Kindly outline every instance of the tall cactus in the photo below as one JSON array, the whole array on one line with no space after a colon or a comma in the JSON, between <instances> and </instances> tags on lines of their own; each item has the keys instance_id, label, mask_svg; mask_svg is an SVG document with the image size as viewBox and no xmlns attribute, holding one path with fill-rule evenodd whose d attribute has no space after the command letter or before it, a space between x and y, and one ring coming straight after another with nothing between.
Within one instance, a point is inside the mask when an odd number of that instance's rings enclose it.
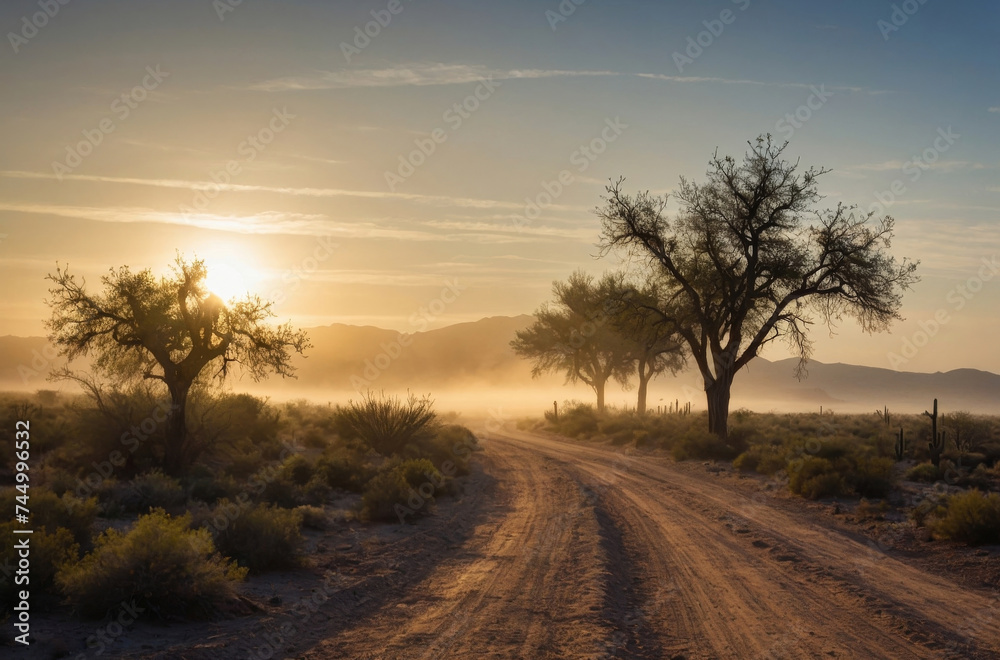
<instances>
[{"instance_id":1,"label":"tall cactus","mask_svg":"<svg viewBox=\"0 0 1000 660\"><path fill-rule=\"evenodd\" d=\"M935 467L939 467L941 456L945 447L945 436L944 432L938 433L938 400L934 398L933 414L927 411L923 413L931 419L932 427L931 439L928 445L931 461Z\"/></svg>"},{"instance_id":2,"label":"tall cactus","mask_svg":"<svg viewBox=\"0 0 1000 660\"><path fill-rule=\"evenodd\" d=\"M906 448L904 430L901 425L899 431L896 435L896 441L894 447L896 460L899 461L903 460Z\"/></svg>"}]
</instances>

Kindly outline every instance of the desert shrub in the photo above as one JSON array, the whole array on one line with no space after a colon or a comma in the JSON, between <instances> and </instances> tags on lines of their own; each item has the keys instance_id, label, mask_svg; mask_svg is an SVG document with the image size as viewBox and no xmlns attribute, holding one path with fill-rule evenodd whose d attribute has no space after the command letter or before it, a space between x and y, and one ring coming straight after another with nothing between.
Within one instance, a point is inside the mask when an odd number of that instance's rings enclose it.
<instances>
[{"instance_id":1,"label":"desert shrub","mask_svg":"<svg viewBox=\"0 0 1000 660\"><path fill-rule=\"evenodd\" d=\"M405 507L408 500L411 496L414 487L408 482L403 470L397 467L380 471L367 484L362 495L362 517L369 520L394 520L398 518L397 506ZM427 509L422 509L425 514Z\"/></svg>"},{"instance_id":2,"label":"desert shrub","mask_svg":"<svg viewBox=\"0 0 1000 660\"><path fill-rule=\"evenodd\" d=\"M473 452L478 449L478 440L472 431L465 427L457 424L449 424L439 428L434 435L425 439L418 445L410 445L403 455L413 458L427 458L437 465L443 465L448 462L455 466L455 474L463 475L468 473L468 462Z\"/></svg>"},{"instance_id":3,"label":"desert shrub","mask_svg":"<svg viewBox=\"0 0 1000 660\"><path fill-rule=\"evenodd\" d=\"M969 474L962 477L958 480L958 484L967 488L975 488L984 491L995 490L999 481L1000 483L1000 472L996 469L990 469L986 467L985 463L979 463Z\"/></svg>"},{"instance_id":4,"label":"desert shrub","mask_svg":"<svg viewBox=\"0 0 1000 660\"><path fill-rule=\"evenodd\" d=\"M153 470L126 482L108 479L98 487L97 494L101 504L102 513L108 517L119 517L127 513L146 513L152 508L176 509L183 505L187 498L185 490L175 478L165 475L161 470Z\"/></svg>"},{"instance_id":5,"label":"desert shrub","mask_svg":"<svg viewBox=\"0 0 1000 660\"><path fill-rule=\"evenodd\" d=\"M43 526L34 529L30 539L30 588L33 595L32 606L33 611L40 606L33 594L47 592L51 593L55 575L63 566L76 561L79 557L79 546L70 531L65 528L57 528L51 534ZM17 603L15 599L18 591L27 587L16 585L14 579L15 575L12 570L9 575L0 575L0 615L12 610ZM0 524L0 541L4 548L2 556L16 559L14 548L16 543L26 537L13 532L21 526L12 523Z\"/></svg>"},{"instance_id":6,"label":"desert shrub","mask_svg":"<svg viewBox=\"0 0 1000 660\"><path fill-rule=\"evenodd\" d=\"M931 524L932 530L937 537L964 542L970 545L988 544L1000 542L1000 494L994 493L985 494L978 490L972 490L951 496L946 500L944 514Z\"/></svg>"},{"instance_id":7,"label":"desert shrub","mask_svg":"<svg viewBox=\"0 0 1000 660\"><path fill-rule=\"evenodd\" d=\"M372 472L363 455L359 452L339 447L328 451L316 462L316 473L323 478L330 487L355 492L361 492L367 482L371 478Z\"/></svg>"},{"instance_id":8,"label":"desert shrub","mask_svg":"<svg viewBox=\"0 0 1000 660\"><path fill-rule=\"evenodd\" d=\"M294 567L301 563L304 540L300 531L303 515L300 511L265 505L245 506L237 516L230 515L234 505L227 500L220 500L216 508L219 513L215 518L229 521L224 525L213 525L213 532L216 544L220 552L234 559L253 573L257 573L269 570Z\"/></svg>"},{"instance_id":9,"label":"desert shrub","mask_svg":"<svg viewBox=\"0 0 1000 660\"><path fill-rule=\"evenodd\" d=\"M300 514L302 527L320 530L326 529L329 524L329 519L324 509L320 507L307 505L303 505L294 510Z\"/></svg>"},{"instance_id":10,"label":"desert shrub","mask_svg":"<svg viewBox=\"0 0 1000 660\"><path fill-rule=\"evenodd\" d=\"M216 503L219 499L235 497L241 490L239 482L229 474L220 473L216 474L200 475L190 480L189 491L191 498L210 504Z\"/></svg>"},{"instance_id":11,"label":"desert shrub","mask_svg":"<svg viewBox=\"0 0 1000 660\"><path fill-rule=\"evenodd\" d=\"M939 468L929 462L925 462L914 466L907 471L905 475L905 479L917 482L921 482L932 483L942 478L942 474Z\"/></svg>"},{"instance_id":12,"label":"desert shrub","mask_svg":"<svg viewBox=\"0 0 1000 660\"><path fill-rule=\"evenodd\" d=\"M739 455L734 461L733 466L744 472L755 472L766 475L772 475L783 470L787 464L785 456L786 452L783 448L770 445L751 445L748 449Z\"/></svg>"},{"instance_id":13,"label":"desert shrub","mask_svg":"<svg viewBox=\"0 0 1000 660\"><path fill-rule=\"evenodd\" d=\"M280 471L275 472L266 468L250 478L252 482L265 484L259 496L261 501L269 503L285 508L293 508L301 504L305 503L302 488L298 486Z\"/></svg>"},{"instance_id":14,"label":"desert shrub","mask_svg":"<svg viewBox=\"0 0 1000 660\"><path fill-rule=\"evenodd\" d=\"M289 457L281 466L281 474L288 480L297 485L303 486L308 483L313 476L315 471L315 463L304 456L298 454Z\"/></svg>"},{"instance_id":15,"label":"desert shrub","mask_svg":"<svg viewBox=\"0 0 1000 660\"><path fill-rule=\"evenodd\" d=\"M89 548L92 534L92 527L98 513L98 504L96 498L80 499L73 495L66 493L59 497L45 488L30 488L27 508L31 511L32 528L37 530L43 528L50 534L55 534L59 528L64 528L71 533L76 543ZM12 515L15 509L15 497L21 494L14 488L6 488L0 496L0 507Z\"/></svg>"},{"instance_id":16,"label":"desert shrub","mask_svg":"<svg viewBox=\"0 0 1000 660\"><path fill-rule=\"evenodd\" d=\"M551 429L561 435L576 438L593 435L599 431L599 417L594 406L577 402L566 402L560 412L558 421L552 424Z\"/></svg>"},{"instance_id":17,"label":"desert shrub","mask_svg":"<svg viewBox=\"0 0 1000 660\"><path fill-rule=\"evenodd\" d=\"M211 616L219 605L233 596L233 584L243 579L247 572L218 555L207 530L189 529L190 516L171 517L162 510L155 510L137 520L132 529L125 533L110 529L98 538L94 550L77 563L64 566L55 577L70 604L83 616L102 617L122 604L141 599L136 605L146 608L146 613L162 616Z\"/></svg>"},{"instance_id":18,"label":"desert shrub","mask_svg":"<svg viewBox=\"0 0 1000 660\"><path fill-rule=\"evenodd\" d=\"M856 460L855 465L850 477L850 483L855 493L863 497L883 498L888 496L894 484L893 475L894 463L892 459L881 457L863 457Z\"/></svg>"},{"instance_id":19,"label":"desert shrub","mask_svg":"<svg viewBox=\"0 0 1000 660\"><path fill-rule=\"evenodd\" d=\"M381 454L386 455L398 454L409 444L420 445L435 434L437 422L429 397L419 399L411 393L405 401L382 393L377 396L369 390L359 402L349 401L346 406L337 408L336 415L339 419L339 424Z\"/></svg>"},{"instance_id":20,"label":"desert shrub","mask_svg":"<svg viewBox=\"0 0 1000 660\"><path fill-rule=\"evenodd\" d=\"M678 438L671 450L674 459L680 461L691 459L704 460L731 460L736 454L732 447L717 435L699 427L690 429Z\"/></svg>"},{"instance_id":21,"label":"desert shrub","mask_svg":"<svg viewBox=\"0 0 1000 660\"><path fill-rule=\"evenodd\" d=\"M790 461L786 469L789 477L789 488L793 492L809 499L816 499L843 494L846 489L846 485L843 478L830 460L813 456L807 457Z\"/></svg>"}]
</instances>

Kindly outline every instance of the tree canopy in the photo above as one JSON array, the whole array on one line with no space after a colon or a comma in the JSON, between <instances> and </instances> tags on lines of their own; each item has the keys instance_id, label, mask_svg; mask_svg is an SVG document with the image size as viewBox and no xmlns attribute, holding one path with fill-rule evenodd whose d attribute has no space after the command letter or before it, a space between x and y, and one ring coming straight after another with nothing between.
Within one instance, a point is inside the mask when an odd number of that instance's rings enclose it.
<instances>
[{"instance_id":1,"label":"tree canopy","mask_svg":"<svg viewBox=\"0 0 1000 660\"><path fill-rule=\"evenodd\" d=\"M169 393L176 410L167 420L167 452L164 469L178 471L194 459L186 434L185 413L188 393L197 379L208 376L224 380L234 365L256 381L272 373L285 377L293 375L292 353L302 354L309 344L305 333L286 324L272 327L265 322L274 315L271 303L249 294L245 299L225 302L205 288L206 268L202 260L186 261L179 255L169 275L158 278L148 269L133 273L128 267L112 268L101 280L103 293L88 293L85 282L59 266L48 278L54 283L49 302L53 314L47 323L51 339L69 360L93 354L95 370L115 379L144 378L163 382Z\"/></svg>"},{"instance_id":2,"label":"tree canopy","mask_svg":"<svg viewBox=\"0 0 1000 660\"><path fill-rule=\"evenodd\" d=\"M813 168L800 172L799 165L782 159L788 143L777 145L767 136L750 143L742 161L714 154L704 184L682 178L676 196L682 208L672 219L665 216L667 199L642 192L629 196L622 191L623 178L608 186L604 205L596 210L602 222L601 254L618 249L638 260L649 277L661 279L665 288L661 304L647 307L683 338L703 378L708 401L710 429L724 437L727 433L728 406L733 377L767 345L782 338L800 355L800 377L812 350L807 330L818 319L831 328L843 317L853 318L865 332L882 331L898 318L903 292L916 282L916 264L889 254L894 225L892 217L859 212L855 206L842 205L819 211L818 179L829 170Z\"/></svg>"}]
</instances>

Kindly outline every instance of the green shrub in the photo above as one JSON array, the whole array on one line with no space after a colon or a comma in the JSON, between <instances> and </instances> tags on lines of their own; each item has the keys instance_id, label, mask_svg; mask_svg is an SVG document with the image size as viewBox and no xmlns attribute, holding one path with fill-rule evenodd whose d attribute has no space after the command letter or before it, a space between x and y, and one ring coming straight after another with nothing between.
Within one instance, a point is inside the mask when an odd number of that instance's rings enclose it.
<instances>
[{"instance_id":1,"label":"green shrub","mask_svg":"<svg viewBox=\"0 0 1000 660\"><path fill-rule=\"evenodd\" d=\"M737 452L723 439L701 427L696 428L692 427L678 439L670 451L674 459L680 461L691 459L704 460L730 460L735 457Z\"/></svg>"},{"instance_id":2,"label":"green shrub","mask_svg":"<svg viewBox=\"0 0 1000 660\"><path fill-rule=\"evenodd\" d=\"M13 571L8 575L0 575L0 616L13 610L17 603L15 599L18 591L25 588L30 588L33 595L32 608L37 609L39 605L33 594L44 592L51 593L56 573L64 566L75 562L79 557L79 546L70 531L65 528L57 528L50 534L45 527L37 527L30 536L30 586L26 587L15 584ZM15 559L14 550L15 544L26 537L13 532L22 526L11 523L0 524L0 541L4 548L2 556L10 556Z\"/></svg>"},{"instance_id":3,"label":"green shrub","mask_svg":"<svg viewBox=\"0 0 1000 660\"><path fill-rule=\"evenodd\" d=\"M29 488L27 506L30 511L32 529L44 528L49 534L56 534L59 528L65 528L71 533L76 543L88 548L91 541L93 524L97 516L98 506L96 498L81 499L69 493L64 493L61 498L44 488ZM0 508L13 514L17 501L15 497L22 494L14 488L6 488L0 496Z\"/></svg>"},{"instance_id":4,"label":"green shrub","mask_svg":"<svg viewBox=\"0 0 1000 660\"><path fill-rule=\"evenodd\" d=\"M940 469L929 462L925 462L914 466L907 471L905 475L905 479L917 482L921 482L932 483L941 479L942 475Z\"/></svg>"},{"instance_id":5,"label":"green shrub","mask_svg":"<svg viewBox=\"0 0 1000 660\"><path fill-rule=\"evenodd\" d=\"M785 452L784 448L767 445L758 445L752 445L735 459L733 465L738 469L745 472L754 472L770 476L785 469L787 462L785 458Z\"/></svg>"},{"instance_id":6,"label":"green shrub","mask_svg":"<svg viewBox=\"0 0 1000 660\"><path fill-rule=\"evenodd\" d=\"M180 508L186 501L187 497L184 489L176 479L167 475L157 469L136 477L129 482L120 482L113 479L106 480L98 487L97 492L104 515L108 517L120 517L126 513L146 513L152 508L162 508L173 511Z\"/></svg>"},{"instance_id":7,"label":"green shrub","mask_svg":"<svg viewBox=\"0 0 1000 660\"><path fill-rule=\"evenodd\" d=\"M816 499L843 494L846 489L843 477L836 470L830 460L813 456L808 456L803 458L790 461L786 469L789 477L789 487L791 491L809 499Z\"/></svg>"},{"instance_id":8,"label":"green shrub","mask_svg":"<svg viewBox=\"0 0 1000 660\"><path fill-rule=\"evenodd\" d=\"M331 488L341 489L353 492L361 492L367 482L371 477L372 471L363 456L359 452L339 448L324 454L316 463L316 473L321 476Z\"/></svg>"},{"instance_id":9,"label":"green shrub","mask_svg":"<svg viewBox=\"0 0 1000 660\"><path fill-rule=\"evenodd\" d=\"M235 497L242 490L239 482L229 474L218 473L220 474L200 476L191 480L189 488L190 497L195 500L199 500L208 504L215 504L219 499Z\"/></svg>"},{"instance_id":10,"label":"green shrub","mask_svg":"<svg viewBox=\"0 0 1000 660\"><path fill-rule=\"evenodd\" d=\"M171 517L162 510L142 516L127 533L109 529L97 539L95 549L76 564L65 565L55 578L72 606L84 616L102 617L125 603L135 600L137 605L146 609L146 613L161 616L211 616L219 605L233 596L233 583L243 579L247 572L218 555L207 530L190 530L190 516Z\"/></svg>"},{"instance_id":11,"label":"green shrub","mask_svg":"<svg viewBox=\"0 0 1000 660\"><path fill-rule=\"evenodd\" d=\"M406 506L407 501L410 496L412 488L400 471L395 469L378 472L367 484L362 495L362 517L369 520L381 520L385 521L399 519L396 506Z\"/></svg>"},{"instance_id":12,"label":"green shrub","mask_svg":"<svg viewBox=\"0 0 1000 660\"><path fill-rule=\"evenodd\" d=\"M891 458L879 457L857 458L851 479L851 486L859 496L871 498L883 498L888 496L894 484L893 473L894 462Z\"/></svg>"},{"instance_id":13,"label":"green shrub","mask_svg":"<svg viewBox=\"0 0 1000 660\"><path fill-rule=\"evenodd\" d=\"M233 504L227 500L220 500L215 510L213 532L216 544L220 551L254 573L297 566L301 563L304 540L301 534L302 512L273 506L260 505L243 507L240 513L232 516Z\"/></svg>"},{"instance_id":14,"label":"green shrub","mask_svg":"<svg viewBox=\"0 0 1000 660\"><path fill-rule=\"evenodd\" d=\"M973 490L951 496L946 501L944 515L931 523L932 530L937 537L964 542L970 545L989 544L1000 542L1000 494L994 493L985 494L978 490Z\"/></svg>"},{"instance_id":15,"label":"green shrub","mask_svg":"<svg viewBox=\"0 0 1000 660\"><path fill-rule=\"evenodd\" d=\"M281 473L284 478L299 486L303 486L308 483L315 473L315 464L303 455L293 455L286 460L281 467Z\"/></svg>"}]
</instances>

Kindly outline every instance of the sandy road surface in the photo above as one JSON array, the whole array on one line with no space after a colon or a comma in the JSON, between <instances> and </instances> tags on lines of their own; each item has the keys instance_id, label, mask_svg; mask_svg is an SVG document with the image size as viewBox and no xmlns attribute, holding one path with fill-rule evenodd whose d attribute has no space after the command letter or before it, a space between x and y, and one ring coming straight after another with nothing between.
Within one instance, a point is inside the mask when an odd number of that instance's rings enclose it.
<instances>
[{"instance_id":1,"label":"sandy road surface","mask_svg":"<svg viewBox=\"0 0 1000 660\"><path fill-rule=\"evenodd\" d=\"M488 505L496 509L430 571L404 585L401 596L312 646L298 657L395 658L1000 658L1000 597L996 591L967 589L873 549L861 538L830 526L807 512L752 499L736 487L704 473L678 468L667 460L625 456L612 450L510 431L485 441L484 467L498 482Z\"/></svg>"}]
</instances>

